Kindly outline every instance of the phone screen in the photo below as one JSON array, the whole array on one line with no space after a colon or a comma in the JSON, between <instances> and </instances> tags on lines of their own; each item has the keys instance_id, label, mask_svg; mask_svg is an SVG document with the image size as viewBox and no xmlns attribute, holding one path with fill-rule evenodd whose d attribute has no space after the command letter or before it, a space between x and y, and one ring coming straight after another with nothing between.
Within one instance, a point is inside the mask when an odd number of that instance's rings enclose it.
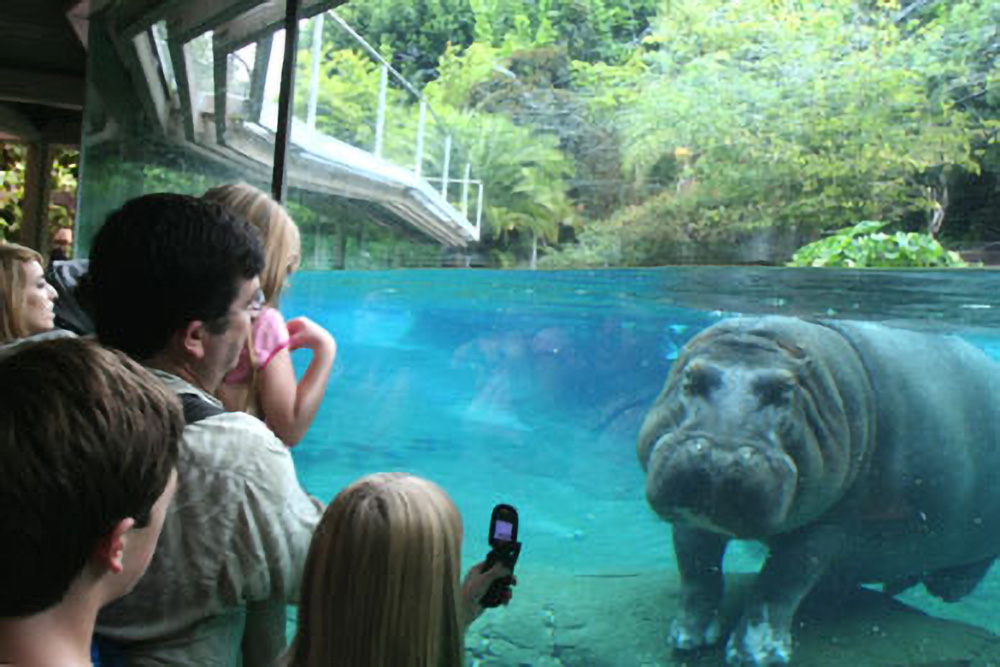
<instances>
[{"instance_id":1,"label":"phone screen","mask_svg":"<svg viewBox=\"0 0 1000 667\"><path fill-rule=\"evenodd\" d=\"M513 527L512 523L498 519L495 523L494 533L493 538L497 540L507 541L511 541Z\"/></svg>"}]
</instances>

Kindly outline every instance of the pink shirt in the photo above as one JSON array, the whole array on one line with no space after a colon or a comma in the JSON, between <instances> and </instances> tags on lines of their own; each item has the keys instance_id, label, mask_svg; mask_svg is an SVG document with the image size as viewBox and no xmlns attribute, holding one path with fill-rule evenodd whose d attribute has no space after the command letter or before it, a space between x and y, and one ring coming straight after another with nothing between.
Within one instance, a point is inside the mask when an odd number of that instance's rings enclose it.
<instances>
[{"instance_id":1,"label":"pink shirt","mask_svg":"<svg viewBox=\"0 0 1000 667\"><path fill-rule=\"evenodd\" d=\"M264 307L252 326L251 337L254 353L256 370L260 370L266 367L276 354L290 345L290 339L285 320L277 309L270 307ZM225 376L224 383L231 385L242 385L250 382L251 374L251 362L248 350L244 346L236 367Z\"/></svg>"}]
</instances>

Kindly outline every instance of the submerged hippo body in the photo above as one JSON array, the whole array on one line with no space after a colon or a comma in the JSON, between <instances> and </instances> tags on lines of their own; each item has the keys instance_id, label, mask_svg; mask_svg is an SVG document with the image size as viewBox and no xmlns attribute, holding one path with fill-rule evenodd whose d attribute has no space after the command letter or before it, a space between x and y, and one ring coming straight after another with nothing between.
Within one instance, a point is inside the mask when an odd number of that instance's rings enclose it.
<instances>
[{"instance_id":1,"label":"submerged hippo body","mask_svg":"<svg viewBox=\"0 0 1000 667\"><path fill-rule=\"evenodd\" d=\"M647 474L646 493L653 510L674 524L674 544L682 585L682 612L671 628L678 649L694 649L720 640L719 611L723 590L722 558L729 539L746 539L764 542L770 551L743 614L727 644L727 662L736 665L788 664L791 656L791 620L802 599L818 582L844 584L883 582L893 592L920 581L933 593L951 602L972 590L1000 551L1000 367L975 347L955 337L930 335L858 322L814 322L784 317L728 319L709 328L688 342L642 427L637 454Z\"/></svg>"}]
</instances>

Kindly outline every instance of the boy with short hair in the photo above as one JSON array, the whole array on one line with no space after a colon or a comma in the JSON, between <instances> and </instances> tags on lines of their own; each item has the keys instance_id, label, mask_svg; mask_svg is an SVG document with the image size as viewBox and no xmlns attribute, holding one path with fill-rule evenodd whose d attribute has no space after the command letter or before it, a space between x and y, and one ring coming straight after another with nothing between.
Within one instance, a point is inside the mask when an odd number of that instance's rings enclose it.
<instances>
[{"instance_id":1,"label":"boy with short hair","mask_svg":"<svg viewBox=\"0 0 1000 667\"><path fill-rule=\"evenodd\" d=\"M73 667L90 665L90 644L98 609L131 590L150 562L176 483L176 466L184 422L179 400L148 371L125 356L84 340L67 338L29 345L0 360L0 534L5 538L0 554L0 664L22 667Z\"/></svg>"}]
</instances>

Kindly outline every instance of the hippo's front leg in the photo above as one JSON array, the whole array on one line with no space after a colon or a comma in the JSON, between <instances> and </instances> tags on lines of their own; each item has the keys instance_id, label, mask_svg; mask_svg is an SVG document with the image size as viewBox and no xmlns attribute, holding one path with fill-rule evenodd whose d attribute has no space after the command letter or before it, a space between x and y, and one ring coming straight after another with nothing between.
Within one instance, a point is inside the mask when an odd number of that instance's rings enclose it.
<instances>
[{"instance_id":1,"label":"hippo's front leg","mask_svg":"<svg viewBox=\"0 0 1000 667\"><path fill-rule=\"evenodd\" d=\"M673 540L680 577L681 591L681 613L672 623L671 632L673 644L677 650L687 651L714 644L719 641L721 635L720 614L724 585L722 567L724 553L729 538L715 533L675 524L673 531Z\"/></svg>"},{"instance_id":2,"label":"hippo's front leg","mask_svg":"<svg viewBox=\"0 0 1000 667\"><path fill-rule=\"evenodd\" d=\"M792 648L791 627L794 616L803 598L809 593L826 571L831 561L841 553L844 541L844 532L841 526L818 524L775 538L770 544L771 552L760 573L745 611L727 644L726 658L729 665L754 666L786 665L790 663Z\"/></svg>"}]
</instances>

